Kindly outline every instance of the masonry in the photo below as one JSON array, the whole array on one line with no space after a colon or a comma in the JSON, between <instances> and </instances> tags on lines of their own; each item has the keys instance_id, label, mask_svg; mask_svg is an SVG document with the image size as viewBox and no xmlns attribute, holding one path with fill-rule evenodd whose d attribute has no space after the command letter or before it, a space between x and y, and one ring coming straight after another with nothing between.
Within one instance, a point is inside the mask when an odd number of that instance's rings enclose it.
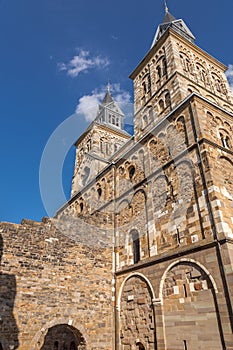
<instances>
[{"instance_id":1,"label":"masonry","mask_svg":"<svg viewBox=\"0 0 233 350\"><path fill-rule=\"evenodd\" d=\"M182 19L176 20L167 10L163 23L159 25L150 50L130 76L134 84L134 136L129 135L124 129L124 114L113 98L109 86L95 119L76 143L76 157L71 198L57 213L54 218L44 218L41 224L24 219L21 225L1 223L2 238L1 291L2 312L0 338L2 349L68 350L87 349L157 350L233 349L233 316L232 312L233 294L233 150L232 137L233 97L224 73L226 69L224 65L195 45L193 35Z\"/></svg>"}]
</instances>

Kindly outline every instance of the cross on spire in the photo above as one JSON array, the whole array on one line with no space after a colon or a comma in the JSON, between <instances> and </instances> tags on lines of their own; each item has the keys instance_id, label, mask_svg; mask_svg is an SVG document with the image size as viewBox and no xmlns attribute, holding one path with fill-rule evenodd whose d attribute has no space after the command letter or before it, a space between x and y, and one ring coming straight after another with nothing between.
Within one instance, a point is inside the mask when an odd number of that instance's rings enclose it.
<instances>
[{"instance_id":1,"label":"cross on spire","mask_svg":"<svg viewBox=\"0 0 233 350\"><path fill-rule=\"evenodd\" d=\"M165 12L168 13L169 11L167 4L167 0L164 0L164 2Z\"/></svg>"}]
</instances>

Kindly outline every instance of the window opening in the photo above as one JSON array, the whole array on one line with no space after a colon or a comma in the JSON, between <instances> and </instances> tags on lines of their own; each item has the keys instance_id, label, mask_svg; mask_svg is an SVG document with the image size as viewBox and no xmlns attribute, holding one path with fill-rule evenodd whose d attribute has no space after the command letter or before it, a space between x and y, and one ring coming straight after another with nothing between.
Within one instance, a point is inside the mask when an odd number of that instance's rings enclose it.
<instances>
[{"instance_id":1,"label":"window opening","mask_svg":"<svg viewBox=\"0 0 233 350\"><path fill-rule=\"evenodd\" d=\"M167 63L165 58L164 57L162 61L163 67L163 75L167 76Z\"/></svg>"},{"instance_id":2,"label":"window opening","mask_svg":"<svg viewBox=\"0 0 233 350\"><path fill-rule=\"evenodd\" d=\"M83 182L83 186L85 186L87 182L88 178L90 174L90 168L89 167L85 167L84 170Z\"/></svg>"},{"instance_id":3,"label":"window opening","mask_svg":"<svg viewBox=\"0 0 233 350\"><path fill-rule=\"evenodd\" d=\"M163 111L164 109L164 101L161 99L159 102L160 111Z\"/></svg>"},{"instance_id":4,"label":"window opening","mask_svg":"<svg viewBox=\"0 0 233 350\"><path fill-rule=\"evenodd\" d=\"M137 343L136 346L137 346L137 350L145 350L145 347L141 344L143 343Z\"/></svg>"},{"instance_id":5,"label":"window opening","mask_svg":"<svg viewBox=\"0 0 233 350\"><path fill-rule=\"evenodd\" d=\"M145 84L145 82L142 83L144 94L148 93L147 92L146 82Z\"/></svg>"},{"instance_id":6,"label":"window opening","mask_svg":"<svg viewBox=\"0 0 233 350\"><path fill-rule=\"evenodd\" d=\"M58 350L59 346L59 345L58 341L55 341L54 344L54 350ZM0 349L1 350L1 346Z\"/></svg>"},{"instance_id":7,"label":"window opening","mask_svg":"<svg viewBox=\"0 0 233 350\"><path fill-rule=\"evenodd\" d=\"M131 181L134 175L136 170L134 166L130 166L129 169L129 177Z\"/></svg>"},{"instance_id":8,"label":"window opening","mask_svg":"<svg viewBox=\"0 0 233 350\"><path fill-rule=\"evenodd\" d=\"M98 198L101 198L102 194L102 190L100 186L97 190L98 196Z\"/></svg>"},{"instance_id":9,"label":"window opening","mask_svg":"<svg viewBox=\"0 0 233 350\"><path fill-rule=\"evenodd\" d=\"M156 69L157 71L159 81L160 80L162 76L161 67L159 66L158 65Z\"/></svg>"},{"instance_id":10,"label":"window opening","mask_svg":"<svg viewBox=\"0 0 233 350\"><path fill-rule=\"evenodd\" d=\"M133 241L133 249L134 263L136 263L140 261L140 242L139 235L137 231L134 231L132 235Z\"/></svg>"},{"instance_id":11,"label":"window opening","mask_svg":"<svg viewBox=\"0 0 233 350\"><path fill-rule=\"evenodd\" d=\"M169 107L171 104L170 93L166 93L165 97L165 101L166 107Z\"/></svg>"}]
</instances>

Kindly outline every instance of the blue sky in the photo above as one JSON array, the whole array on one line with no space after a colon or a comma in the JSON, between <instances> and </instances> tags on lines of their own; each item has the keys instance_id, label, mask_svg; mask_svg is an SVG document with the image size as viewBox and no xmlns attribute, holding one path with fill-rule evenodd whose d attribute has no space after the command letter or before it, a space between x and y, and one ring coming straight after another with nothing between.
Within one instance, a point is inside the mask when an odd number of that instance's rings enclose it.
<instances>
[{"instance_id":1,"label":"blue sky","mask_svg":"<svg viewBox=\"0 0 233 350\"><path fill-rule=\"evenodd\" d=\"M49 137L58 126L78 109L80 115L76 127L77 138L87 126L90 116L82 115L82 109L90 99L102 96L104 88L110 78L116 98L129 100L132 95L132 84L128 76L148 51L158 24L163 20L164 12L162 0L149 0L145 2L137 0L119 1L105 0L96 1L66 0L0 0L0 43L1 47L0 68L1 133L0 144L1 174L0 189L0 221L20 222L22 218L29 218L40 221L46 213L40 196L39 181L39 166L43 150ZM181 0L168 0L170 12L177 18L183 18L196 37L196 44L227 65L233 64L232 25L233 2L229 0L218 1L214 0L197 0L193 1ZM74 149L72 148L65 161L63 172L64 193L69 194L73 168ZM62 204L57 200L57 207Z\"/></svg>"}]
</instances>

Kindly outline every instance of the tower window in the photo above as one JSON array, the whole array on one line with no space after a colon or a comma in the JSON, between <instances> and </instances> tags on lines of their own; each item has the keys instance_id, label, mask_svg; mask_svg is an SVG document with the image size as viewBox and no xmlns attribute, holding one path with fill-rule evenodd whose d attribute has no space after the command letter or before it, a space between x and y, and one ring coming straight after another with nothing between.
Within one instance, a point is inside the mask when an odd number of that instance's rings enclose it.
<instances>
[{"instance_id":1,"label":"tower window","mask_svg":"<svg viewBox=\"0 0 233 350\"><path fill-rule=\"evenodd\" d=\"M230 138L228 134L225 130L221 130L221 132L219 132L219 135L221 140L222 146L228 149L231 149L231 145Z\"/></svg>"},{"instance_id":2,"label":"tower window","mask_svg":"<svg viewBox=\"0 0 233 350\"><path fill-rule=\"evenodd\" d=\"M84 212L83 211L84 206L82 202L81 202L79 206L80 213Z\"/></svg>"},{"instance_id":3,"label":"tower window","mask_svg":"<svg viewBox=\"0 0 233 350\"><path fill-rule=\"evenodd\" d=\"M88 153L91 149L91 140L88 140L87 143L87 147Z\"/></svg>"},{"instance_id":4,"label":"tower window","mask_svg":"<svg viewBox=\"0 0 233 350\"><path fill-rule=\"evenodd\" d=\"M148 93L151 89L151 78L149 73L147 78L148 80Z\"/></svg>"},{"instance_id":5,"label":"tower window","mask_svg":"<svg viewBox=\"0 0 233 350\"><path fill-rule=\"evenodd\" d=\"M160 65L159 67L158 65L156 69L157 71L158 79L160 80L162 76L162 73Z\"/></svg>"},{"instance_id":6,"label":"tower window","mask_svg":"<svg viewBox=\"0 0 233 350\"><path fill-rule=\"evenodd\" d=\"M153 114L153 110L154 109L150 108L149 113L149 122L152 122L153 120L154 112Z\"/></svg>"},{"instance_id":7,"label":"tower window","mask_svg":"<svg viewBox=\"0 0 233 350\"><path fill-rule=\"evenodd\" d=\"M104 141L100 140L100 149L101 153L104 153L103 146L103 142Z\"/></svg>"},{"instance_id":8,"label":"tower window","mask_svg":"<svg viewBox=\"0 0 233 350\"><path fill-rule=\"evenodd\" d=\"M163 111L164 109L164 101L161 99L159 102L160 111Z\"/></svg>"},{"instance_id":9,"label":"tower window","mask_svg":"<svg viewBox=\"0 0 233 350\"><path fill-rule=\"evenodd\" d=\"M89 167L85 167L84 169L83 182L83 186L85 186L87 182L88 178L90 174L90 168Z\"/></svg>"},{"instance_id":10,"label":"tower window","mask_svg":"<svg viewBox=\"0 0 233 350\"><path fill-rule=\"evenodd\" d=\"M147 93L147 89L146 82L144 82L142 83L144 95L145 94Z\"/></svg>"},{"instance_id":11,"label":"tower window","mask_svg":"<svg viewBox=\"0 0 233 350\"><path fill-rule=\"evenodd\" d=\"M143 127L147 126L148 122L148 117L149 116L145 115L143 117Z\"/></svg>"},{"instance_id":12,"label":"tower window","mask_svg":"<svg viewBox=\"0 0 233 350\"><path fill-rule=\"evenodd\" d=\"M134 166L133 165L129 167L128 172L129 174L129 178L131 181L134 175L136 170Z\"/></svg>"},{"instance_id":13,"label":"tower window","mask_svg":"<svg viewBox=\"0 0 233 350\"><path fill-rule=\"evenodd\" d=\"M98 198L99 199L100 199L102 195L102 190L100 186L97 190Z\"/></svg>"},{"instance_id":14,"label":"tower window","mask_svg":"<svg viewBox=\"0 0 233 350\"><path fill-rule=\"evenodd\" d=\"M168 93L170 92L166 93L165 97L165 101L166 107L170 107L171 106L171 102L170 93Z\"/></svg>"},{"instance_id":15,"label":"tower window","mask_svg":"<svg viewBox=\"0 0 233 350\"><path fill-rule=\"evenodd\" d=\"M165 58L164 57L162 61L163 71L163 75L167 76L167 63Z\"/></svg>"},{"instance_id":16,"label":"tower window","mask_svg":"<svg viewBox=\"0 0 233 350\"><path fill-rule=\"evenodd\" d=\"M134 263L136 263L140 261L140 242L139 235L138 231L134 230L132 233L133 247L133 251Z\"/></svg>"}]
</instances>

